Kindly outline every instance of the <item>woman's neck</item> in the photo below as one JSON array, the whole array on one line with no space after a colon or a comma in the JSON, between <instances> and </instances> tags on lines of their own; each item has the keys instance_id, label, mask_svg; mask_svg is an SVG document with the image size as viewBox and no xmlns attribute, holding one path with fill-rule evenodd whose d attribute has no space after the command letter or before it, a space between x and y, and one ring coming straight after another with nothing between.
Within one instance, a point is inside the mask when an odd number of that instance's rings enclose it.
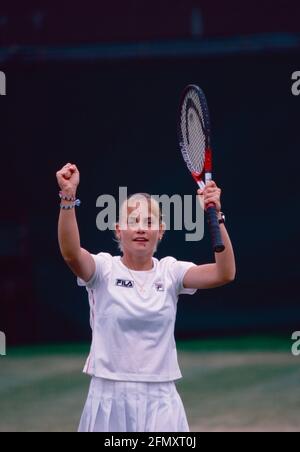
<instances>
[{"instance_id":1,"label":"woman's neck","mask_svg":"<svg viewBox=\"0 0 300 452\"><path fill-rule=\"evenodd\" d=\"M124 253L121 259L122 263L130 269L133 270L140 271L144 271L151 270L153 267L153 261L152 256L139 256L139 257L131 255L125 254Z\"/></svg>"}]
</instances>

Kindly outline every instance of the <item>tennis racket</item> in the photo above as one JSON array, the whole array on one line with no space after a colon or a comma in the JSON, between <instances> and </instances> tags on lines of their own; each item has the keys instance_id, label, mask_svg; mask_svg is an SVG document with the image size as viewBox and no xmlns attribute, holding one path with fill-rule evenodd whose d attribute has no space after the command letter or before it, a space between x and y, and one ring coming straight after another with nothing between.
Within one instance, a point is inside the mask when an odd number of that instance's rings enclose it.
<instances>
[{"instance_id":1,"label":"tennis racket","mask_svg":"<svg viewBox=\"0 0 300 452\"><path fill-rule=\"evenodd\" d=\"M204 189L206 183L212 179L212 152L210 144L211 139L210 132L210 123L207 102L203 92L197 85L188 85L183 92L181 97L178 121L178 136L180 148L185 162L193 178L201 189ZM215 205L211 203L206 206L206 210L212 241L214 252L222 252L225 248L222 239Z\"/></svg>"}]
</instances>

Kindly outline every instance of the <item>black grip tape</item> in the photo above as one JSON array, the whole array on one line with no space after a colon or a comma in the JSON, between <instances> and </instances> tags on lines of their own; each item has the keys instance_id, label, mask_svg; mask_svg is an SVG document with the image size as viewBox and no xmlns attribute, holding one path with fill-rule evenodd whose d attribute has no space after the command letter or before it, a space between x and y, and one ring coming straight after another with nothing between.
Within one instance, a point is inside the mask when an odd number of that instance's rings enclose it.
<instances>
[{"instance_id":1,"label":"black grip tape","mask_svg":"<svg viewBox=\"0 0 300 452\"><path fill-rule=\"evenodd\" d=\"M225 247L222 240L219 222L218 221L216 208L213 206L209 206L206 211L208 216L208 221L212 240L213 248L214 252L217 253L222 252L225 248Z\"/></svg>"}]
</instances>

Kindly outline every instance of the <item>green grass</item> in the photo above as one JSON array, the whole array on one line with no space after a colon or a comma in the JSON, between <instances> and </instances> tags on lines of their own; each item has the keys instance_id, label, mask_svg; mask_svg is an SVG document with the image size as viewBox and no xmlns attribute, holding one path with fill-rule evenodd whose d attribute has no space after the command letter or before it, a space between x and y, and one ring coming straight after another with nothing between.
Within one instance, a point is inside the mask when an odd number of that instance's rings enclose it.
<instances>
[{"instance_id":1,"label":"green grass","mask_svg":"<svg viewBox=\"0 0 300 452\"><path fill-rule=\"evenodd\" d=\"M246 338L178 342L179 360L184 379L177 381L177 386L185 406L192 431L300 431L300 357L294 357L290 352L291 342L288 338L250 337ZM8 348L6 357L0 357L0 431L76 431L88 390L89 378L81 373L89 348L87 344L58 344L33 347Z\"/></svg>"},{"instance_id":2,"label":"green grass","mask_svg":"<svg viewBox=\"0 0 300 452\"><path fill-rule=\"evenodd\" d=\"M207 351L285 351L290 351L292 342L289 337L273 336L244 336L246 337L230 338L203 339L189 340L177 340L177 347L179 351L194 351L198 352ZM24 356L35 356L46 353L48 355L67 354L78 355L89 352L89 344L85 343L72 343L54 344L50 344L16 347L12 347L8 349L7 354L12 357Z\"/></svg>"}]
</instances>

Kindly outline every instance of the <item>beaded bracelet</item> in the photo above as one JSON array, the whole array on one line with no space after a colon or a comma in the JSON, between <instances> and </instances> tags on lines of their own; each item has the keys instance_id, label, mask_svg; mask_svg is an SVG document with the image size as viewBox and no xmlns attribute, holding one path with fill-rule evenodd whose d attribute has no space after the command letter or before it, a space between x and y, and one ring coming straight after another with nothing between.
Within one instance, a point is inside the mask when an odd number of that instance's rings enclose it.
<instances>
[{"instance_id":1,"label":"beaded bracelet","mask_svg":"<svg viewBox=\"0 0 300 452\"><path fill-rule=\"evenodd\" d=\"M79 199L76 199L72 204L68 205L66 205L60 204L60 208L64 210L68 210L74 208L76 206L80 206L81 202Z\"/></svg>"},{"instance_id":2,"label":"beaded bracelet","mask_svg":"<svg viewBox=\"0 0 300 452\"><path fill-rule=\"evenodd\" d=\"M73 201L73 203L76 199L73 197L69 197L65 195L64 195L62 191L60 191L59 194L60 199L68 201Z\"/></svg>"}]
</instances>

